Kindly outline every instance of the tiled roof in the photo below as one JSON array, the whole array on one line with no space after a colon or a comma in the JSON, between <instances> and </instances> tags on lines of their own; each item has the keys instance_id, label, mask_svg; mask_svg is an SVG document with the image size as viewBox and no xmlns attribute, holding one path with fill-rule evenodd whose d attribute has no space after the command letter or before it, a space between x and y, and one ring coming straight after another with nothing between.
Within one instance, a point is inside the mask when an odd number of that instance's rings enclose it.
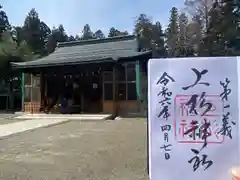
<instances>
[{"instance_id":1,"label":"tiled roof","mask_svg":"<svg viewBox=\"0 0 240 180\"><path fill-rule=\"evenodd\" d=\"M138 43L135 36L121 36L117 37L101 39L90 40L59 43L58 46L54 52L47 56L37 60L19 63L12 63L12 66L18 68L42 67L56 66L67 65L73 65L91 63L96 63L112 61L117 61L124 58L130 58L140 56L146 53L138 52Z\"/></svg>"}]
</instances>

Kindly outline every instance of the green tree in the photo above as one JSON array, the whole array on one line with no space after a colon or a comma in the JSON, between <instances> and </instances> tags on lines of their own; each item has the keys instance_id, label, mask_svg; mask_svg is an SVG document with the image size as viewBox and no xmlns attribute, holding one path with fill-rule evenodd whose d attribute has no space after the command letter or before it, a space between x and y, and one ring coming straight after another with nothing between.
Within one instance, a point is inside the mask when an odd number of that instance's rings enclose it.
<instances>
[{"instance_id":1,"label":"green tree","mask_svg":"<svg viewBox=\"0 0 240 180\"><path fill-rule=\"evenodd\" d=\"M178 45L176 53L176 56L185 57L190 56L194 56L195 53L193 52L195 51L193 41L192 43L191 39L196 37L189 35L192 34L191 29L193 26L194 25L189 23L187 15L185 13L181 13L179 16L178 22L179 26L178 44Z\"/></svg>"},{"instance_id":2,"label":"green tree","mask_svg":"<svg viewBox=\"0 0 240 180\"><path fill-rule=\"evenodd\" d=\"M153 52L154 56L159 57L164 55L165 54L164 39L164 34L162 30L162 27L159 21L154 24L148 16L144 14L140 14L140 15L136 21L135 24L134 33L137 37L139 41L139 46L141 50L142 51L153 50Z\"/></svg>"},{"instance_id":3,"label":"green tree","mask_svg":"<svg viewBox=\"0 0 240 180\"><path fill-rule=\"evenodd\" d=\"M152 22L149 17L145 14L140 14L140 15L137 19L135 23L135 25L134 32L137 37L139 41L140 47L141 50L144 51L148 50L153 49L153 45L152 41L153 37L152 38L153 32L153 26Z\"/></svg>"},{"instance_id":4,"label":"green tree","mask_svg":"<svg viewBox=\"0 0 240 180\"><path fill-rule=\"evenodd\" d=\"M221 11L222 19L221 28L223 40L225 44L226 55L240 55L239 38L240 40L240 2L235 0L223 0L222 6L221 7Z\"/></svg>"},{"instance_id":5,"label":"green tree","mask_svg":"<svg viewBox=\"0 0 240 180\"><path fill-rule=\"evenodd\" d=\"M97 30L93 35L94 38L100 39L105 38L104 34L101 30Z\"/></svg>"},{"instance_id":6,"label":"green tree","mask_svg":"<svg viewBox=\"0 0 240 180\"><path fill-rule=\"evenodd\" d=\"M169 56L174 57L176 57L178 52L179 38L179 32L178 15L178 9L175 7L173 7L170 12L171 12L170 21L169 19L169 24L166 30L166 41L169 54Z\"/></svg>"},{"instance_id":7,"label":"green tree","mask_svg":"<svg viewBox=\"0 0 240 180\"><path fill-rule=\"evenodd\" d=\"M223 55L225 54L224 49L224 44L223 40L221 27L222 17L221 12L220 5L218 2L214 3L209 13L209 20L207 26L208 26L205 34L204 34L202 46L201 44L199 51L201 56L218 56Z\"/></svg>"},{"instance_id":8,"label":"green tree","mask_svg":"<svg viewBox=\"0 0 240 180\"><path fill-rule=\"evenodd\" d=\"M189 40L188 42L189 38L187 33L188 29L188 19L185 13L181 13L179 16L179 46L185 48L187 45L188 47Z\"/></svg>"},{"instance_id":9,"label":"green tree","mask_svg":"<svg viewBox=\"0 0 240 180\"><path fill-rule=\"evenodd\" d=\"M68 37L68 41L76 41L75 37L71 35Z\"/></svg>"},{"instance_id":10,"label":"green tree","mask_svg":"<svg viewBox=\"0 0 240 180\"><path fill-rule=\"evenodd\" d=\"M68 39L68 37L63 26L64 25L59 25L59 26L54 33L56 33L56 41L59 42L66 42Z\"/></svg>"},{"instance_id":11,"label":"green tree","mask_svg":"<svg viewBox=\"0 0 240 180\"><path fill-rule=\"evenodd\" d=\"M160 23L160 22L157 21L156 23L152 25L152 41L151 39L152 45L152 49L154 54L152 54L156 57L161 57L166 55L166 51L164 39L165 38L165 34L163 32L162 27Z\"/></svg>"},{"instance_id":12,"label":"green tree","mask_svg":"<svg viewBox=\"0 0 240 180\"><path fill-rule=\"evenodd\" d=\"M14 107L13 95L14 97L13 90L13 80L15 84L15 89L18 84L20 87L21 75L18 71L12 71L10 63L13 62L18 62L32 60L38 58L35 54L32 53L31 49L24 40L21 43L17 44L17 42L12 38L11 33L12 32L5 31L2 35L2 40L0 43L0 80L3 85L8 87L8 91L10 99L10 108Z\"/></svg>"},{"instance_id":13,"label":"green tree","mask_svg":"<svg viewBox=\"0 0 240 180\"><path fill-rule=\"evenodd\" d=\"M215 0L185 0L184 5L185 5L185 9L190 15L193 19L197 20L197 24L198 22L199 24L203 33L206 32L209 24L209 13L212 8L214 1Z\"/></svg>"},{"instance_id":14,"label":"green tree","mask_svg":"<svg viewBox=\"0 0 240 180\"><path fill-rule=\"evenodd\" d=\"M108 37L123 36L130 34L126 31L121 32L121 31L113 27L111 27L108 34Z\"/></svg>"},{"instance_id":15,"label":"green tree","mask_svg":"<svg viewBox=\"0 0 240 180\"><path fill-rule=\"evenodd\" d=\"M11 26L9 22L8 17L5 12L5 11L2 10L3 7L0 5L0 39L2 34L2 33L6 31L9 31L11 28Z\"/></svg>"},{"instance_id":16,"label":"green tree","mask_svg":"<svg viewBox=\"0 0 240 180\"><path fill-rule=\"evenodd\" d=\"M92 32L89 24L86 24L83 29L82 34L82 35L81 39L84 40L93 39L94 37L93 36L93 32Z\"/></svg>"},{"instance_id":17,"label":"green tree","mask_svg":"<svg viewBox=\"0 0 240 180\"><path fill-rule=\"evenodd\" d=\"M76 35L75 38L76 42L77 41L81 40L80 36L78 35Z\"/></svg>"},{"instance_id":18,"label":"green tree","mask_svg":"<svg viewBox=\"0 0 240 180\"><path fill-rule=\"evenodd\" d=\"M239 39L240 35L239 22L239 12L237 4L232 0L226 1L228 0L223 0L221 3L217 2L214 3L211 10L209 14L209 22L208 26L207 31L203 40L203 43L201 47L201 55L208 56L235 56L240 54L240 52L238 48Z\"/></svg>"},{"instance_id":19,"label":"green tree","mask_svg":"<svg viewBox=\"0 0 240 180\"><path fill-rule=\"evenodd\" d=\"M10 62L17 62L35 60L33 59L39 58L39 56L32 53L31 49L25 41L23 41L18 45L13 39L11 35L11 32L5 31L2 35L2 40L0 43L0 79L2 79L7 82L10 81L14 74L12 74L13 72L11 71Z\"/></svg>"},{"instance_id":20,"label":"green tree","mask_svg":"<svg viewBox=\"0 0 240 180\"><path fill-rule=\"evenodd\" d=\"M157 21L156 23L152 25L152 34L153 32L152 38L152 42L154 42L155 46L156 49L160 49L164 48L164 39L165 35L164 35L161 23Z\"/></svg>"},{"instance_id":21,"label":"green tree","mask_svg":"<svg viewBox=\"0 0 240 180\"><path fill-rule=\"evenodd\" d=\"M51 34L49 35L47 39L46 48L48 53L52 53L55 49L57 45L58 42L67 42L69 39L64 29L63 25L59 25L59 27L57 28L54 27L52 30Z\"/></svg>"},{"instance_id":22,"label":"green tree","mask_svg":"<svg viewBox=\"0 0 240 180\"><path fill-rule=\"evenodd\" d=\"M23 40L24 42L24 31L22 27L18 26L14 27L13 26L11 33L12 33L12 37L13 39L17 44L17 46L20 46L20 44Z\"/></svg>"},{"instance_id":23,"label":"green tree","mask_svg":"<svg viewBox=\"0 0 240 180\"><path fill-rule=\"evenodd\" d=\"M50 33L50 30L46 24L40 20L39 16L35 9L31 9L31 10L28 14L24 22L23 31L24 29L24 38L29 46L31 47L34 53L37 53L42 54L44 50L45 40Z\"/></svg>"}]
</instances>

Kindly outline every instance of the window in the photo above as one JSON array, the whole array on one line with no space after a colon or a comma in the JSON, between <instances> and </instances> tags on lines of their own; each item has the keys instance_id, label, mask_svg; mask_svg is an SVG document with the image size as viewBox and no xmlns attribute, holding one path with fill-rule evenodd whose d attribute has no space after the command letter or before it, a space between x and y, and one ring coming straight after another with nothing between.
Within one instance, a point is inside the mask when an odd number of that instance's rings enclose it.
<instances>
[{"instance_id":1,"label":"window","mask_svg":"<svg viewBox=\"0 0 240 180\"><path fill-rule=\"evenodd\" d=\"M103 73L103 84L104 96L104 100L113 100L113 72L112 70L111 72L112 68L107 68L109 69L105 69L105 71Z\"/></svg>"},{"instance_id":2,"label":"window","mask_svg":"<svg viewBox=\"0 0 240 180\"><path fill-rule=\"evenodd\" d=\"M129 66L128 65L126 69L127 73L126 71L127 77L127 81L136 81L136 72L135 67Z\"/></svg>"},{"instance_id":3,"label":"window","mask_svg":"<svg viewBox=\"0 0 240 180\"><path fill-rule=\"evenodd\" d=\"M31 100L31 87L26 87L25 85L24 92L24 102L30 102Z\"/></svg>"},{"instance_id":4,"label":"window","mask_svg":"<svg viewBox=\"0 0 240 180\"><path fill-rule=\"evenodd\" d=\"M25 80L24 78L25 83L24 92L24 100L25 102L36 101L40 101L40 77L38 76L34 76L30 74L25 74Z\"/></svg>"},{"instance_id":5,"label":"window","mask_svg":"<svg viewBox=\"0 0 240 180\"><path fill-rule=\"evenodd\" d=\"M109 71L105 71L104 73L103 71L103 79L104 81L108 81L112 82L113 80L113 72Z\"/></svg>"},{"instance_id":6,"label":"window","mask_svg":"<svg viewBox=\"0 0 240 180\"><path fill-rule=\"evenodd\" d=\"M137 99L136 90L136 76L135 63L130 63L126 64L122 64L119 68L119 72L118 76L119 80L118 84L119 96L119 100L135 100ZM113 100L113 72L109 71L105 71L104 73L103 71L104 90L104 100Z\"/></svg>"},{"instance_id":7,"label":"window","mask_svg":"<svg viewBox=\"0 0 240 180\"><path fill-rule=\"evenodd\" d=\"M40 90L39 87L32 87L32 96L31 94L32 98L31 96L33 102L37 102L41 100Z\"/></svg>"},{"instance_id":8,"label":"window","mask_svg":"<svg viewBox=\"0 0 240 180\"><path fill-rule=\"evenodd\" d=\"M3 80L1 80L0 83L0 94L7 94L9 90L8 87L9 84L7 83Z\"/></svg>"},{"instance_id":9,"label":"window","mask_svg":"<svg viewBox=\"0 0 240 180\"><path fill-rule=\"evenodd\" d=\"M104 100L113 100L113 84L111 83L104 83Z\"/></svg>"},{"instance_id":10,"label":"window","mask_svg":"<svg viewBox=\"0 0 240 180\"><path fill-rule=\"evenodd\" d=\"M126 73L125 72L126 68L125 64L123 64L118 67L118 71L119 81L125 81L126 79Z\"/></svg>"},{"instance_id":11,"label":"window","mask_svg":"<svg viewBox=\"0 0 240 180\"><path fill-rule=\"evenodd\" d=\"M126 100L126 83L120 83L118 84L119 86L118 85L119 90L119 100Z\"/></svg>"},{"instance_id":12,"label":"window","mask_svg":"<svg viewBox=\"0 0 240 180\"><path fill-rule=\"evenodd\" d=\"M31 74L24 73L24 84L27 85L31 85Z\"/></svg>"},{"instance_id":13,"label":"window","mask_svg":"<svg viewBox=\"0 0 240 180\"><path fill-rule=\"evenodd\" d=\"M131 100L136 100L137 99L136 90L136 83L127 83L127 92L128 90L127 95L128 98L126 99Z\"/></svg>"}]
</instances>

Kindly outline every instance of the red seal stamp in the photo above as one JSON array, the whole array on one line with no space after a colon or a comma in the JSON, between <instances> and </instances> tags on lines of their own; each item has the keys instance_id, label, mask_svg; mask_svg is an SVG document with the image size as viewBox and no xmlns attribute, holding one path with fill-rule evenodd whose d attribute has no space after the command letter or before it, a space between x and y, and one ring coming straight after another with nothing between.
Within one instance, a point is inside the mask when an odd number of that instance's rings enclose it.
<instances>
[{"instance_id":1,"label":"red seal stamp","mask_svg":"<svg viewBox=\"0 0 240 180\"><path fill-rule=\"evenodd\" d=\"M221 124L221 120L224 108L224 104L219 95L206 95L204 100L205 104L211 104L211 110L205 113L206 107L201 106L199 102L195 102L194 113L190 111L191 108L188 103L192 96L193 95L176 95L174 99L174 132L175 140L180 143L204 143L205 141L203 137L203 133L201 127L207 122L210 124L206 131L207 131L208 135L207 142L210 144L219 144L224 142L224 136L220 135L217 133L220 129Z\"/></svg>"}]
</instances>

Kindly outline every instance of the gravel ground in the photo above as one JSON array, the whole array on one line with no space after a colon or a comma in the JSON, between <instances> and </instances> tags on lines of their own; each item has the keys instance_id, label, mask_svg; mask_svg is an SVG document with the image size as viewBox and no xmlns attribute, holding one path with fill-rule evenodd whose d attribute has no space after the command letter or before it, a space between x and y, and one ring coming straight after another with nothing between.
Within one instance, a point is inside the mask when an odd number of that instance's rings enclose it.
<instances>
[{"instance_id":1,"label":"gravel ground","mask_svg":"<svg viewBox=\"0 0 240 180\"><path fill-rule=\"evenodd\" d=\"M59 125L46 128L42 128L29 132L21 133L1 140L0 149L0 179L3 180L88 180L148 180L147 169L146 120L141 119L125 119L123 120L91 122L93 121L75 121Z\"/></svg>"}]
</instances>

